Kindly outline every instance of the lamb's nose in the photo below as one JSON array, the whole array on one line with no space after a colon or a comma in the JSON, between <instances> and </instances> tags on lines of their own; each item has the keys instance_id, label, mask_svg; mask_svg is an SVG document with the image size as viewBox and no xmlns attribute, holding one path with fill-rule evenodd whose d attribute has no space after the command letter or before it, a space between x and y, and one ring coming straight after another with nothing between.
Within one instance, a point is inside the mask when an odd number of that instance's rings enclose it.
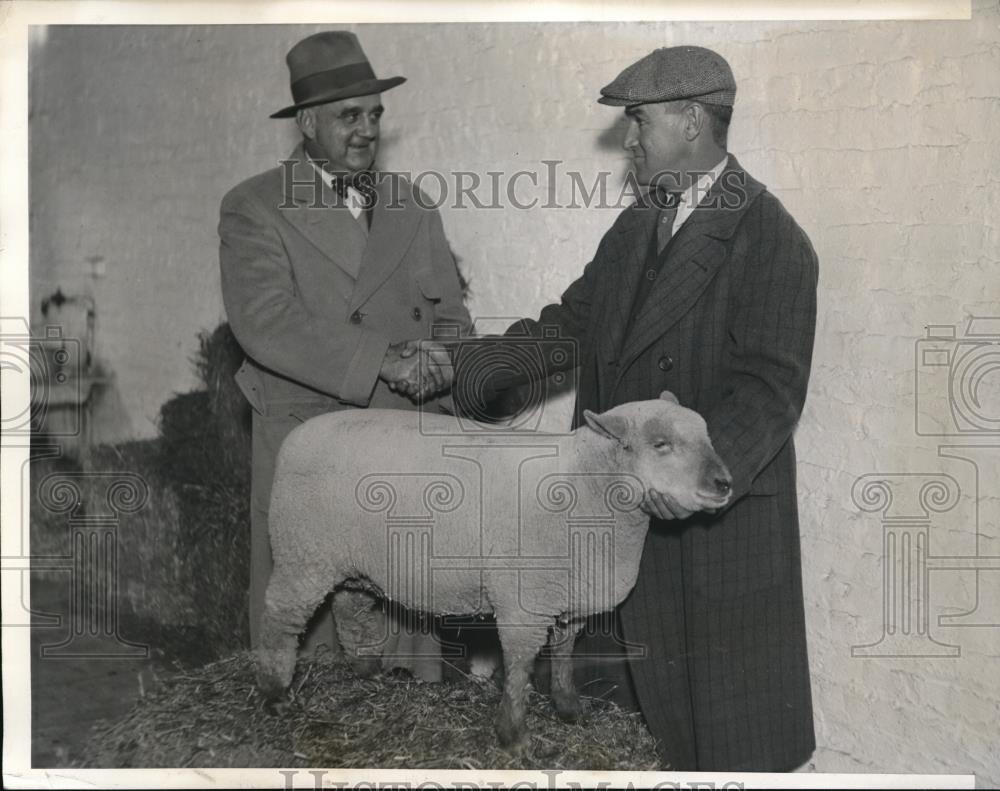
<instances>
[{"instance_id":1,"label":"lamb's nose","mask_svg":"<svg viewBox=\"0 0 1000 791\"><path fill-rule=\"evenodd\" d=\"M730 493L732 486L731 480L727 477L717 477L714 482L719 494L724 496Z\"/></svg>"}]
</instances>

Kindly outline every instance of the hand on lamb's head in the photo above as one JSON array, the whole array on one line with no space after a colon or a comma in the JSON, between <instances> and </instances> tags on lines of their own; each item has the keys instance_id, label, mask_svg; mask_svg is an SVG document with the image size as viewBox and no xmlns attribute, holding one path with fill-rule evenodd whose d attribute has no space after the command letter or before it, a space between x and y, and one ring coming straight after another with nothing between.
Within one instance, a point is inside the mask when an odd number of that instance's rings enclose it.
<instances>
[{"instance_id":1,"label":"hand on lamb's head","mask_svg":"<svg viewBox=\"0 0 1000 791\"><path fill-rule=\"evenodd\" d=\"M661 493L651 488L645 492L640 508L649 515L665 521L686 519L695 512L684 508L668 494Z\"/></svg>"},{"instance_id":2,"label":"hand on lamb's head","mask_svg":"<svg viewBox=\"0 0 1000 791\"><path fill-rule=\"evenodd\" d=\"M602 436L618 442L623 463L639 477L644 486L644 496L640 508L650 515L665 520L685 519L697 511L714 512L728 505L732 492L732 477L712 447L704 420L694 411L684 408L670 392L664 392L659 399L629 404L627 409L617 407L599 415L585 409L584 416L588 426Z\"/></svg>"},{"instance_id":3,"label":"hand on lamb's head","mask_svg":"<svg viewBox=\"0 0 1000 791\"><path fill-rule=\"evenodd\" d=\"M450 387L453 379L453 370L450 354L441 344L431 341L412 340L391 345L386 353L379 377L386 381L391 390L405 395L414 401L420 401L445 391Z\"/></svg>"}]
</instances>

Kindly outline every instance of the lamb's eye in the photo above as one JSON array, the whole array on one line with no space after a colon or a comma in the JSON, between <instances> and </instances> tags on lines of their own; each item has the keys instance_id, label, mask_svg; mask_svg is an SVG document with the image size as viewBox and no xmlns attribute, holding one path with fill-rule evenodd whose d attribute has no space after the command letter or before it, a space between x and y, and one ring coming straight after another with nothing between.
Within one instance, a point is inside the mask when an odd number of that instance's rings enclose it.
<instances>
[{"instance_id":1,"label":"lamb's eye","mask_svg":"<svg viewBox=\"0 0 1000 791\"><path fill-rule=\"evenodd\" d=\"M672 447L670 442L665 439L659 439L654 441L653 447L658 450L670 450Z\"/></svg>"}]
</instances>

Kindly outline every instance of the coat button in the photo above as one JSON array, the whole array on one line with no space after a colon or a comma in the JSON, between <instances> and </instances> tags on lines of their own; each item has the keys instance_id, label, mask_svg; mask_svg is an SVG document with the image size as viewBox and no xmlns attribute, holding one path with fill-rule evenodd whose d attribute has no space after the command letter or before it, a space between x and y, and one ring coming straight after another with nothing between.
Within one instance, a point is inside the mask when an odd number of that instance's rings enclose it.
<instances>
[{"instance_id":1,"label":"coat button","mask_svg":"<svg viewBox=\"0 0 1000 791\"><path fill-rule=\"evenodd\" d=\"M350 317L350 322L354 324L360 324L362 321L362 314L358 311L353 312Z\"/></svg>"},{"instance_id":2,"label":"coat button","mask_svg":"<svg viewBox=\"0 0 1000 791\"><path fill-rule=\"evenodd\" d=\"M646 279L650 281L654 281L656 279L657 273L654 269L648 269L645 274Z\"/></svg>"},{"instance_id":3,"label":"coat button","mask_svg":"<svg viewBox=\"0 0 1000 791\"><path fill-rule=\"evenodd\" d=\"M412 313L413 319L419 322L422 318L422 311L420 307L414 307Z\"/></svg>"},{"instance_id":4,"label":"coat button","mask_svg":"<svg viewBox=\"0 0 1000 791\"><path fill-rule=\"evenodd\" d=\"M665 355L658 359L657 365L660 370L664 372L668 372L672 369L674 365L674 360L669 356Z\"/></svg>"}]
</instances>

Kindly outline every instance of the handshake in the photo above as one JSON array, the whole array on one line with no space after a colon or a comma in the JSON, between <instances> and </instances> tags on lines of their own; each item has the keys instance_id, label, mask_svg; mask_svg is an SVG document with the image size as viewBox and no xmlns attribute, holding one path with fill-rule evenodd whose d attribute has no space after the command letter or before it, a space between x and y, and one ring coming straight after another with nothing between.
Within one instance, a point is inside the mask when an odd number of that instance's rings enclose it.
<instances>
[{"instance_id":1,"label":"handshake","mask_svg":"<svg viewBox=\"0 0 1000 791\"><path fill-rule=\"evenodd\" d=\"M451 356L446 348L440 342L412 340L390 345L383 361L379 378L386 382L391 390L404 395L418 403L430 397L443 393L451 387L454 377L454 371Z\"/></svg>"}]
</instances>

